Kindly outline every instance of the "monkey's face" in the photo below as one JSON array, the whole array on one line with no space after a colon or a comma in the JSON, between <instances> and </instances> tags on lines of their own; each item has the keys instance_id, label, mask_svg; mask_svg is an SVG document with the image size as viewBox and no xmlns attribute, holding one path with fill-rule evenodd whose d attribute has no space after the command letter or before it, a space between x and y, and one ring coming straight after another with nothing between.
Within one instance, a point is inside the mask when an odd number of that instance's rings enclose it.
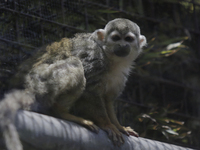
<instances>
[{"instance_id":1,"label":"monkey's face","mask_svg":"<svg viewBox=\"0 0 200 150\"><path fill-rule=\"evenodd\" d=\"M131 51L135 50L133 49L138 49L138 40L136 36L136 35L131 32L128 32L124 34L118 32L118 31L114 31L110 33L107 37L106 43L107 47L107 51L112 54L112 53L117 56L120 57L125 57L129 55Z\"/></svg>"},{"instance_id":2,"label":"monkey's face","mask_svg":"<svg viewBox=\"0 0 200 150\"><path fill-rule=\"evenodd\" d=\"M124 59L133 60L138 56L141 51L141 49L145 44L146 46L146 40L145 36L141 35L140 34L140 29L138 25L131 21L127 19L123 19L119 18L108 22L104 29L99 29L94 32L91 37L103 48L105 53L107 54L109 59L110 58L116 60L120 60Z\"/></svg>"}]
</instances>

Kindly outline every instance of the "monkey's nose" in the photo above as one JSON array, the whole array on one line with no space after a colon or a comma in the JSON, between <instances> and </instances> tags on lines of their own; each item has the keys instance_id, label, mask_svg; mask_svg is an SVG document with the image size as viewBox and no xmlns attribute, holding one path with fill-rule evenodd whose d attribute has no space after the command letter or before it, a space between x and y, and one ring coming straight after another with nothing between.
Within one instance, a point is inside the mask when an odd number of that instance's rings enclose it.
<instances>
[{"instance_id":1,"label":"monkey's nose","mask_svg":"<svg viewBox=\"0 0 200 150\"><path fill-rule=\"evenodd\" d=\"M115 55L120 56L118 57L123 57L127 56L130 52L130 46L128 45L117 45L114 47L114 51Z\"/></svg>"}]
</instances>

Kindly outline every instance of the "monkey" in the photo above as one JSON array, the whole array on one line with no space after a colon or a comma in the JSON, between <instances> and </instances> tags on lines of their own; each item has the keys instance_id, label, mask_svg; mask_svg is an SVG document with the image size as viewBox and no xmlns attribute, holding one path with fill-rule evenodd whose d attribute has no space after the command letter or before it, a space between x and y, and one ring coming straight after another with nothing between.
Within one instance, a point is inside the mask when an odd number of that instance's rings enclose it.
<instances>
[{"instance_id":1,"label":"monkey","mask_svg":"<svg viewBox=\"0 0 200 150\"><path fill-rule=\"evenodd\" d=\"M142 51L142 49L146 44L146 37L140 34L140 27L135 23L127 19L118 18L108 22L104 29L98 29L91 33L76 33L73 38L63 38L60 42L55 42L44 47L34 56L26 62L22 64L20 72L17 76L23 81L19 83L24 87L22 90L16 89L6 94L0 104L0 126L3 132L7 147L10 150L22 150L18 135L14 125L14 120L17 109L23 109L51 115L59 118L77 123L98 134L99 128L105 131L112 142L116 145L120 146L125 142L122 134L128 135L139 136L134 130L129 127L123 127L118 121L115 113L113 104L123 91L134 61Z\"/></svg>"}]
</instances>

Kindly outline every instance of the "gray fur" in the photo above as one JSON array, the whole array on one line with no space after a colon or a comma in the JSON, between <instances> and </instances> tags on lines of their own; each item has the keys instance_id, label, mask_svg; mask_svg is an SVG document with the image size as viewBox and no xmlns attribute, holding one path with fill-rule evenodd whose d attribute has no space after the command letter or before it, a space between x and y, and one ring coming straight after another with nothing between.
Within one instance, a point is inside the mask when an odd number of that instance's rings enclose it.
<instances>
[{"instance_id":1,"label":"gray fur","mask_svg":"<svg viewBox=\"0 0 200 150\"><path fill-rule=\"evenodd\" d=\"M136 24L126 19L116 19L109 22L104 29L98 30L91 34L76 34L74 38L70 39L64 38L59 42L55 42L41 49L38 55L27 61L27 63L22 67L24 75L24 90L20 91L16 90L6 94L4 99L0 103L0 124L9 150L20 150L22 149L17 132L13 124L16 111L19 109L26 109L39 112L48 113L52 113L58 117L79 123L93 131L97 131L99 129L93 124L94 123L107 132L112 133L111 141L114 135L120 142L124 142L120 132L127 133L118 122L111 105L114 100L120 95L124 88L133 62L137 57L141 51L142 46L146 44L146 40L144 36L140 36L140 29ZM119 57L114 54L114 43L110 43L107 39L111 33L116 30L123 36L131 32L137 39L132 43L130 43L131 50L129 55L124 58ZM79 117L72 116L68 113L73 111L73 108ZM97 34L100 30L104 38L100 40ZM141 37L143 38L140 44ZM21 77L23 75L17 75ZM92 120L90 121L84 119L86 119Z\"/></svg>"},{"instance_id":2,"label":"gray fur","mask_svg":"<svg viewBox=\"0 0 200 150\"><path fill-rule=\"evenodd\" d=\"M113 31L116 30L123 34L129 31L130 31L136 34L136 36L139 36L140 34L140 30L139 26L135 23L127 19L118 18L116 19L115 19L109 22L105 27L106 31L107 29L107 34L109 34Z\"/></svg>"}]
</instances>

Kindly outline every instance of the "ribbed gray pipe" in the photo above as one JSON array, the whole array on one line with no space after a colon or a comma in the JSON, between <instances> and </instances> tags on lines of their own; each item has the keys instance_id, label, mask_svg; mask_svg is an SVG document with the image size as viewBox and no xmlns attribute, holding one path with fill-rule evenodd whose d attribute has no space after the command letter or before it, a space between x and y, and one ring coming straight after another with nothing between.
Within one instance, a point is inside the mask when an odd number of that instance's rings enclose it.
<instances>
[{"instance_id":1,"label":"ribbed gray pipe","mask_svg":"<svg viewBox=\"0 0 200 150\"><path fill-rule=\"evenodd\" d=\"M96 134L74 123L67 121L65 121L48 116L39 114L33 112L23 111L19 110L17 114L16 120L16 124L20 137L23 142L25 150L35 149L56 150L191 150L190 148L186 148L170 144L160 142L142 138L137 138L132 136L128 136L124 135L125 141L127 142L120 147L114 146L110 140L108 139L107 135L104 131L100 130L99 134Z\"/></svg>"}]
</instances>

